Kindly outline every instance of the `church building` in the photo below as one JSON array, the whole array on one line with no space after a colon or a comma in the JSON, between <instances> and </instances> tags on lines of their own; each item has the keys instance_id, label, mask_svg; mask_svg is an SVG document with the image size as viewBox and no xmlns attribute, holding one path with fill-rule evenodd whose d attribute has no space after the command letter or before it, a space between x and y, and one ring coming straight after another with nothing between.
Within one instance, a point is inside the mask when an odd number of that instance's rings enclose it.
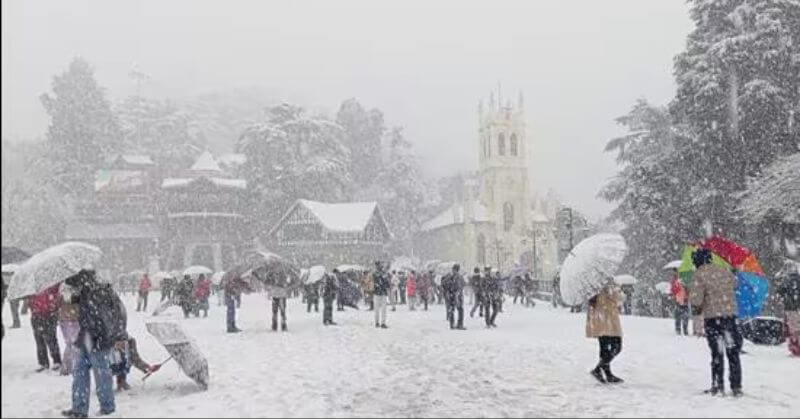
<instances>
[{"instance_id":1,"label":"church building","mask_svg":"<svg viewBox=\"0 0 800 419\"><path fill-rule=\"evenodd\" d=\"M509 100L503 105L499 93L497 104L492 93L487 109L481 103L478 110L479 124L477 139L478 170L469 175L464 183L461 198L437 215L423 223L421 231L415 241L415 253L426 259L435 259L460 262L470 273L473 267L489 265L508 273L516 264L524 264L529 271L547 275L556 268L550 259L555 252L555 242L549 216L534 208L528 170L531 144L526 129L523 98L521 92L514 107Z\"/></svg>"}]
</instances>

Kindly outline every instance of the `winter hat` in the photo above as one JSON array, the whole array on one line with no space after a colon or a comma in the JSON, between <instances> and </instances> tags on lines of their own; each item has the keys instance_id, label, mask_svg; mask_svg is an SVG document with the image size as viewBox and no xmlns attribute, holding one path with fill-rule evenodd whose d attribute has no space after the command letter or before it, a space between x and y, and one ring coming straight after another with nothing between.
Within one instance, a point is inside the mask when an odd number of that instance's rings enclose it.
<instances>
[{"instance_id":1,"label":"winter hat","mask_svg":"<svg viewBox=\"0 0 800 419\"><path fill-rule=\"evenodd\" d=\"M712 259L711 253L708 249L704 248L700 248L695 251L692 255L692 261L696 268L698 268L706 264L711 263Z\"/></svg>"}]
</instances>

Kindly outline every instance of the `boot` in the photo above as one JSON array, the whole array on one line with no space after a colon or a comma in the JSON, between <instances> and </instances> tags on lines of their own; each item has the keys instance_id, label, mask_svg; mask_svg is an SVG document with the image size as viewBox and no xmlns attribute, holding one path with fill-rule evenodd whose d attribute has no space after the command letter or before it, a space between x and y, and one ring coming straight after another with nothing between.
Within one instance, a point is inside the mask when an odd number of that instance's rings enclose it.
<instances>
[{"instance_id":1,"label":"boot","mask_svg":"<svg viewBox=\"0 0 800 419\"><path fill-rule=\"evenodd\" d=\"M286 323L282 323L281 328L281 330L285 332L286 330L287 332L287 325Z\"/></svg>"},{"instance_id":2,"label":"boot","mask_svg":"<svg viewBox=\"0 0 800 419\"><path fill-rule=\"evenodd\" d=\"M609 383L620 383L624 382L624 380L612 374L611 370L610 369L610 365L604 365L602 369L605 374L606 380Z\"/></svg>"},{"instance_id":3,"label":"boot","mask_svg":"<svg viewBox=\"0 0 800 419\"><path fill-rule=\"evenodd\" d=\"M384 323L380 325L380 328L384 329L388 329L388 326Z\"/></svg>"},{"instance_id":4,"label":"boot","mask_svg":"<svg viewBox=\"0 0 800 419\"><path fill-rule=\"evenodd\" d=\"M601 383L604 384L607 382L603 376L599 366L594 369L590 371L590 374Z\"/></svg>"},{"instance_id":5,"label":"boot","mask_svg":"<svg viewBox=\"0 0 800 419\"><path fill-rule=\"evenodd\" d=\"M733 396L738 398L743 396L743 393L741 388L735 388L737 389L732 389L732 394Z\"/></svg>"},{"instance_id":6,"label":"boot","mask_svg":"<svg viewBox=\"0 0 800 419\"><path fill-rule=\"evenodd\" d=\"M61 412L62 416L69 418L86 418L89 416L88 415L76 412L70 409L69 410L65 410Z\"/></svg>"}]
</instances>

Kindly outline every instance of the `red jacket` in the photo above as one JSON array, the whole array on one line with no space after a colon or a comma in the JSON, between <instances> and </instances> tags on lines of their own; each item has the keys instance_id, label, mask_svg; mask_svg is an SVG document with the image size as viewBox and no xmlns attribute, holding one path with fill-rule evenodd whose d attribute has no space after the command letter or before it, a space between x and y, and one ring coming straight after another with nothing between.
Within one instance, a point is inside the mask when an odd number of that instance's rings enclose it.
<instances>
[{"instance_id":1,"label":"red jacket","mask_svg":"<svg viewBox=\"0 0 800 419\"><path fill-rule=\"evenodd\" d=\"M30 309L33 316L40 317L55 313L59 308L61 300L61 296L59 292L59 285L57 284L34 296L30 297L29 304Z\"/></svg>"},{"instance_id":2,"label":"red jacket","mask_svg":"<svg viewBox=\"0 0 800 419\"><path fill-rule=\"evenodd\" d=\"M677 276L671 280L670 287L670 293L675 300L677 304L682 305L686 305L688 302L688 294L685 288Z\"/></svg>"},{"instance_id":3,"label":"red jacket","mask_svg":"<svg viewBox=\"0 0 800 419\"><path fill-rule=\"evenodd\" d=\"M417 286L416 279L414 275L410 275L407 280L406 283L406 287L407 295L410 296L415 296L416 294L416 290Z\"/></svg>"},{"instance_id":4,"label":"red jacket","mask_svg":"<svg viewBox=\"0 0 800 419\"><path fill-rule=\"evenodd\" d=\"M147 276L143 276L140 281L139 286L139 291L142 292L149 292L152 286L152 284L150 280Z\"/></svg>"},{"instance_id":5,"label":"red jacket","mask_svg":"<svg viewBox=\"0 0 800 419\"><path fill-rule=\"evenodd\" d=\"M196 285L195 284L194 294L197 299L204 299L210 297L210 280L206 279L198 281Z\"/></svg>"}]
</instances>

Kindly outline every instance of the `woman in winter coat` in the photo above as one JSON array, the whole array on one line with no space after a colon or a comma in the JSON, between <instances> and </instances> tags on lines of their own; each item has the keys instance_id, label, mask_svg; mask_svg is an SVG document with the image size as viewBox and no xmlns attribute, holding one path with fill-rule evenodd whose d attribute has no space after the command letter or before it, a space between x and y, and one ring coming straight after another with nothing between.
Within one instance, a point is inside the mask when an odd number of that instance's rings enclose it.
<instances>
[{"instance_id":1,"label":"woman in winter coat","mask_svg":"<svg viewBox=\"0 0 800 419\"><path fill-rule=\"evenodd\" d=\"M209 306L209 300L211 288L211 282L204 274L200 274L194 289L194 296L196 301L195 310L195 315L198 316L201 309L204 313L203 318L207 317Z\"/></svg>"},{"instance_id":2,"label":"woman in winter coat","mask_svg":"<svg viewBox=\"0 0 800 419\"><path fill-rule=\"evenodd\" d=\"M362 282L361 284L365 301L370 306L369 310L374 310L374 280L372 272L365 272L362 277Z\"/></svg>"},{"instance_id":3,"label":"woman in winter coat","mask_svg":"<svg viewBox=\"0 0 800 419\"><path fill-rule=\"evenodd\" d=\"M610 367L611 362L622 350L622 330L619 309L624 300L624 295L620 288L611 281L603 287L598 294L589 300L587 313L586 334L587 338L597 338L599 343L600 359L596 367L589 373L602 383L622 383L622 379L612 374Z\"/></svg>"},{"instance_id":4,"label":"woman in winter coat","mask_svg":"<svg viewBox=\"0 0 800 419\"><path fill-rule=\"evenodd\" d=\"M414 311L415 309L417 290L417 283L415 271L411 271L407 279L406 284L406 293L408 298L409 308L410 311Z\"/></svg>"},{"instance_id":5,"label":"woman in winter coat","mask_svg":"<svg viewBox=\"0 0 800 419\"><path fill-rule=\"evenodd\" d=\"M423 273L417 277L416 282L416 293L419 299L423 305L426 312L428 309L428 305L431 285L431 281L432 275L429 273Z\"/></svg>"},{"instance_id":6,"label":"woman in winter coat","mask_svg":"<svg viewBox=\"0 0 800 419\"><path fill-rule=\"evenodd\" d=\"M74 343L77 338L80 327L78 320L78 304L72 302L73 289L65 284L62 289L62 294L63 300L59 310L59 325L61 329L65 347L62 356L62 366L60 372L61 375L71 375L75 364L77 355Z\"/></svg>"},{"instance_id":7,"label":"woman in winter coat","mask_svg":"<svg viewBox=\"0 0 800 419\"><path fill-rule=\"evenodd\" d=\"M795 272L788 275L783 281L778 289L778 293L784 305L784 309L785 323L788 329L788 347L792 355L796 356L800 356L800 273Z\"/></svg>"}]
</instances>

